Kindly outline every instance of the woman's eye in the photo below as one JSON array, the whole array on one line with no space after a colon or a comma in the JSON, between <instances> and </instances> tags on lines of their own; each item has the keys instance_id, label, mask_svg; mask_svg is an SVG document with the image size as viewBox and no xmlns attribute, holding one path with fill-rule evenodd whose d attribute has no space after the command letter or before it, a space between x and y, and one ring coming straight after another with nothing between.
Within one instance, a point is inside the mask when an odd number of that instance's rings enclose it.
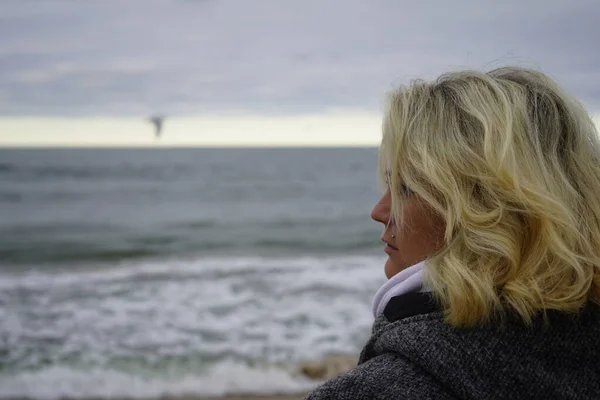
<instances>
[{"instance_id":1,"label":"woman's eye","mask_svg":"<svg viewBox=\"0 0 600 400\"><path fill-rule=\"evenodd\" d=\"M411 195L413 192L404 184L400 184L400 191L399 189L400 194L405 195ZM387 187L391 189L391 185L390 181L386 180L385 183L387 186Z\"/></svg>"},{"instance_id":2,"label":"woman's eye","mask_svg":"<svg viewBox=\"0 0 600 400\"><path fill-rule=\"evenodd\" d=\"M412 194L412 191L404 184L400 184L400 194L404 195L408 195ZM391 188L391 172L387 171L386 170L385 177L385 184L389 187L387 188Z\"/></svg>"}]
</instances>

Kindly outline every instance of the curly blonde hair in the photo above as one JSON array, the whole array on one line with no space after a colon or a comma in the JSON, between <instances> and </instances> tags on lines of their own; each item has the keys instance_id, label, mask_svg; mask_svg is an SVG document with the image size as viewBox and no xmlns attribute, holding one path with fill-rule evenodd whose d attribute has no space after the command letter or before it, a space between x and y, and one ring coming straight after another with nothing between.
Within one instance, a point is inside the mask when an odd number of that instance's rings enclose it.
<instances>
[{"instance_id":1,"label":"curly blonde hair","mask_svg":"<svg viewBox=\"0 0 600 400\"><path fill-rule=\"evenodd\" d=\"M550 310L576 313L590 300L600 304L600 144L594 123L579 102L559 88L555 82L542 72L518 67L504 67L487 72L465 71L448 73L432 82L418 80L389 93L383 124L383 136L379 154L379 176L390 186L392 194L392 216L402 225L402 207L407 195L399 189L404 186L442 216L446 224L443 248L428 258L425 280L444 309L447 323L457 326L471 326L487 322L493 317L516 315L529 324L535 315Z\"/></svg>"}]
</instances>

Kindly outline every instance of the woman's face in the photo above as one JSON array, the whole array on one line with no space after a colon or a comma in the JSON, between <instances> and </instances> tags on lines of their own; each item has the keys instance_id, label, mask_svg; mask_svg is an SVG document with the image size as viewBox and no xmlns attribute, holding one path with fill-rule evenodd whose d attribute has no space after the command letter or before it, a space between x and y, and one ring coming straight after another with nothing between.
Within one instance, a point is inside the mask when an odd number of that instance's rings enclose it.
<instances>
[{"instance_id":1,"label":"woman's face","mask_svg":"<svg viewBox=\"0 0 600 400\"><path fill-rule=\"evenodd\" d=\"M371 218L385 226L381 239L386 243L384 250L388 255L385 267L385 273L388 279L402 270L423 260L441 248L443 241L445 225L441 217L430 208L426 206L423 200L413 193L404 193L405 199L402 211L404 222L404 226L398 226L391 216L391 193L389 187L371 212Z\"/></svg>"}]
</instances>

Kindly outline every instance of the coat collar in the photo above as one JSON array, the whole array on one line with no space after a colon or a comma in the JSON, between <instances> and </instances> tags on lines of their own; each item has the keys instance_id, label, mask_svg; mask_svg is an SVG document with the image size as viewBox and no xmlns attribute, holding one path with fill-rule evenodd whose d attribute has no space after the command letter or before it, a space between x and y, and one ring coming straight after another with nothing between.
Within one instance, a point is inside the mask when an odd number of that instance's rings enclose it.
<instances>
[{"instance_id":1,"label":"coat collar","mask_svg":"<svg viewBox=\"0 0 600 400\"><path fill-rule=\"evenodd\" d=\"M383 314L389 322L394 322L398 320L416 315L425 314L441 310L441 309L430 292L410 292L391 298L384 310Z\"/></svg>"}]
</instances>

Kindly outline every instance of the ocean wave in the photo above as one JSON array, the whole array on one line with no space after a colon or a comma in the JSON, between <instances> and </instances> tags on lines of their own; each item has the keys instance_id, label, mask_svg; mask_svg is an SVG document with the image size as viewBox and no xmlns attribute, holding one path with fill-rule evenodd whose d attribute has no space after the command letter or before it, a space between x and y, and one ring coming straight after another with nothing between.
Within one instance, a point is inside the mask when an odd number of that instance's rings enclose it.
<instances>
[{"instance_id":1,"label":"ocean wave","mask_svg":"<svg viewBox=\"0 0 600 400\"><path fill-rule=\"evenodd\" d=\"M0 163L0 176L3 175L8 178L13 177L21 180L32 181L62 180L66 179L73 180L110 180L121 181L125 180L156 181L162 181L182 178L188 176L193 176L196 172L188 166L168 165L126 165L128 164L109 166L105 165L101 166L53 165L17 165L5 163Z\"/></svg>"},{"instance_id":2,"label":"ocean wave","mask_svg":"<svg viewBox=\"0 0 600 400\"><path fill-rule=\"evenodd\" d=\"M19 203L21 202L24 196L20 193L16 192L3 192L5 193L0 193L0 203L14 204Z\"/></svg>"},{"instance_id":3,"label":"ocean wave","mask_svg":"<svg viewBox=\"0 0 600 400\"><path fill-rule=\"evenodd\" d=\"M196 232L197 237L178 233L163 233L124 237L116 226L105 225L88 228L74 224L66 228L48 226L28 227L0 230L0 237L5 238L0 244L0 269L16 265L48 264L65 263L74 264L86 262L103 263L160 257L171 257L175 256L188 257L207 255L238 253L254 254L286 252L300 255L308 253L333 253L372 251L377 249L378 240L377 235L370 231L360 232L330 237L324 234L320 236L297 235L289 237L277 237L272 233L260 235L227 235ZM215 229L207 223L204 229ZM69 231L67 236L61 236L65 231ZM115 230L112 235L108 234L109 230Z\"/></svg>"},{"instance_id":4,"label":"ocean wave","mask_svg":"<svg viewBox=\"0 0 600 400\"><path fill-rule=\"evenodd\" d=\"M0 174L4 173L8 173L11 172L17 168L15 165L8 163L1 163L0 161Z\"/></svg>"},{"instance_id":5,"label":"ocean wave","mask_svg":"<svg viewBox=\"0 0 600 400\"><path fill-rule=\"evenodd\" d=\"M0 277L0 336L6 340L0 343L0 398L51 398L134 397L157 398L168 396L198 395L207 396L229 393L293 392L312 388L313 382L305 382L292 375L286 366L297 366L304 361L321 359L328 354L357 354L367 338L372 320L370 305L372 295L384 279L382 271L383 257L345 255L317 257L223 257L140 261L117 264L108 269L1 272Z\"/></svg>"},{"instance_id":6,"label":"ocean wave","mask_svg":"<svg viewBox=\"0 0 600 400\"><path fill-rule=\"evenodd\" d=\"M211 228L217 226L218 222L215 220L196 220L180 223L173 223L167 226L170 228L175 228L195 230L200 229Z\"/></svg>"},{"instance_id":7,"label":"ocean wave","mask_svg":"<svg viewBox=\"0 0 600 400\"><path fill-rule=\"evenodd\" d=\"M0 228L0 237L5 236L26 236L30 238L41 235L58 235L66 233L78 235L93 233L102 233L113 234L117 232L121 226L115 223L106 222L102 223L89 224L74 222L65 222L39 223L32 225L26 225L6 226Z\"/></svg>"},{"instance_id":8,"label":"ocean wave","mask_svg":"<svg viewBox=\"0 0 600 400\"><path fill-rule=\"evenodd\" d=\"M116 370L109 370L97 367L88 369L59 366L54 366L31 372L21 372L15 375L0 375L0 399L41 399L45 400L70 399L153 399L192 396L217 396L243 394L287 394L304 393L311 390L320 383L299 377L294 377L290 371L285 368L270 366L250 366L243 364L228 362L222 362L205 373L184 373L173 376L149 376Z\"/></svg>"},{"instance_id":9,"label":"ocean wave","mask_svg":"<svg viewBox=\"0 0 600 400\"><path fill-rule=\"evenodd\" d=\"M54 263L77 263L91 261L98 263L109 263L117 261L141 259L145 259L164 254L163 252L146 247L117 249L119 248L112 248L100 249L96 248L72 245L68 246L47 246L34 244L30 247L6 248L0 248L0 259L5 267L10 267L16 264L24 264L41 263L45 264Z\"/></svg>"},{"instance_id":10,"label":"ocean wave","mask_svg":"<svg viewBox=\"0 0 600 400\"><path fill-rule=\"evenodd\" d=\"M300 270L310 275L311 272L361 268L367 271L383 264L383 256L361 255L328 255L280 256L244 256L174 257L162 259L120 261L102 269L93 268L91 265L82 269L74 269L69 266L50 270L42 269L0 271L0 291L15 288L37 290L49 287L59 287L63 285L98 284L119 281L138 281L150 278L160 281L166 279L177 280L202 279L206 280L237 276L242 277L251 273L267 274L292 272ZM337 280L336 284L343 284L345 280ZM327 280L320 280L321 283Z\"/></svg>"}]
</instances>

